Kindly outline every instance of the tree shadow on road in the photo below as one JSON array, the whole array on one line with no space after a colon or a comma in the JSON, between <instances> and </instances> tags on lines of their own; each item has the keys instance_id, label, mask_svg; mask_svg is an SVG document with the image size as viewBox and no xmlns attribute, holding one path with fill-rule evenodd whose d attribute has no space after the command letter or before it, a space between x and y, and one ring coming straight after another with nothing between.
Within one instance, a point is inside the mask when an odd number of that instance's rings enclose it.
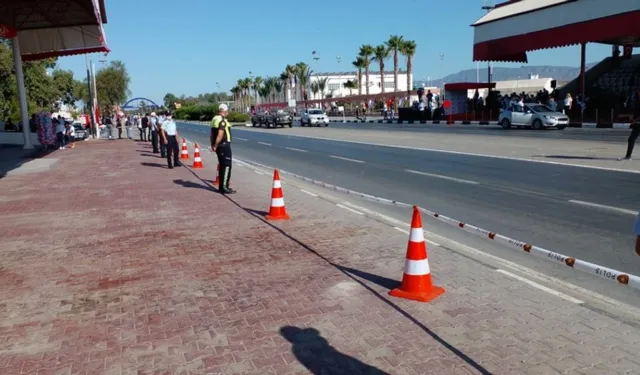
<instances>
[{"instance_id":1,"label":"tree shadow on road","mask_svg":"<svg viewBox=\"0 0 640 375\"><path fill-rule=\"evenodd\" d=\"M280 329L280 334L287 340L292 343L292 351L298 361L308 369L313 375L361 374L374 375L388 375L390 374L345 354L341 353L331 346L325 338L321 336L319 331L313 328L301 328L290 326L285 326Z\"/></svg>"}]
</instances>

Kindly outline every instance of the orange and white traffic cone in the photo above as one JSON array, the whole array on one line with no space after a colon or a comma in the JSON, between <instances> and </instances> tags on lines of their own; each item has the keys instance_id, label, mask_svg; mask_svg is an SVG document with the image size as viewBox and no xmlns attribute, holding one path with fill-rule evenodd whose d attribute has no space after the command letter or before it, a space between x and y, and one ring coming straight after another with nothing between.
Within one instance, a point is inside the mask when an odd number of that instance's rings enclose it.
<instances>
[{"instance_id":1,"label":"orange and white traffic cone","mask_svg":"<svg viewBox=\"0 0 640 375\"><path fill-rule=\"evenodd\" d=\"M265 219L270 220L287 220L290 218L287 213L284 202L283 194L279 172L276 168L274 174L272 192L271 202L269 212Z\"/></svg>"},{"instance_id":2,"label":"orange and white traffic cone","mask_svg":"<svg viewBox=\"0 0 640 375\"><path fill-rule=\"evenodd\" d=\"M220 166L218 163L217 168L216 174L216 178L213 182L214 185L219 185L220 181ZM231 183L230 181L227 183L229 187L231 187Z\"/></svg>"},{"instance_id":3,"label":"orange and white traffic cone","mask_svg":"<svg viewBox=\"0 0 640 375\"><path fill-rule=\"evenodd\" d=\"M420 212L417 206L414 205L410 236L407 249L405 265L401 287L389 291L389 295L421 302L427 302L434 299L445 292L443 288L433 285L432 282L428 260L427 247L424 237Z\"/></svg>"},{"instance_id":4,"label":"orange and white traffic cone","mask_svg":"<svg viewBox=\"0 0 640 375\"><path fill-rule=\"evenodd\" d=\"M198 144L196 143L194 146L194 160L192 168L195 169L199 169L204 167L202 161L200 153Z\"/></svg>"},{"instance_id":5,"label":"orange and white traffic cone","mask_svg":"<svg viewBox=\"0 0 640 375\"><path fill-rule=\"evenodd\" d=\"M182 143L182 147L180 159L183 160L188 160L189 158L188 150L187 145L186 139L183 138Z\"/></svg>"}]
</instances>

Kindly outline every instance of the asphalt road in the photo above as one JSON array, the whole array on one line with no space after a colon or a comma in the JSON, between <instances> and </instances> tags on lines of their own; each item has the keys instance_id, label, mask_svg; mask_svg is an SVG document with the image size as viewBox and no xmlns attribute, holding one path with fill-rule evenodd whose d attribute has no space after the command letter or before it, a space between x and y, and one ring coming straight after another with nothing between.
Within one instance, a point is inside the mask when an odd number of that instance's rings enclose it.
<instances>
[{"instance_id":1,"label":"asphalt road","mask_svg":"<svg viewBox=\"0 0 640 375\"><path fill-rule=\"evenodd\" d=\"M234 128L233 154L240 158L251 160L364 193L418 205L468 223L558 252L609 267L636 274L640 273L640 258L633 251L634 238L631 230L635 212L640 208L640 175L635 174L547 164L375 146L280 135L277 129L266 133L244 128ZM192 140L208 146L208 128L191 124L179 124L181 133ZM595 205L611 206L618 209L599 207Z\"/></svg>"}]
</instances>

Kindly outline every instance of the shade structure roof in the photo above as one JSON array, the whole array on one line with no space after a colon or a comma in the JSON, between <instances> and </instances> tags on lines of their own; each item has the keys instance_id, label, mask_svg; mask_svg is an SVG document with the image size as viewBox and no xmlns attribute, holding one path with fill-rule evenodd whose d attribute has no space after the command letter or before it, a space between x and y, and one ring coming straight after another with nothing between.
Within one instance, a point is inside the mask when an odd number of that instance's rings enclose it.
<instances>
[{"instance_id":1,"label":"shade structure roof","mask_svg":"<svg viewBox=\"0 0 640 375\"><path fill-rule=\"evenodd\" d=\"M22 58L26 61L54 57L100 52L109 52L106 41L103 24L107 22L104 0L0 0L0 37L10 38L17 34L20 44Z\"/></svg>"},{"instance_id":2,"label":"shade structure roof","mask_svg":"<svg viewBox=\"0 0 640 375\"><path fill-rule=\"evenodd\" d=\"M514 0L501 4L474 23L474 46L473 61L527 62L527 52L543 49L560 47L592 42L606 44L630 46L640 46L640 0L617 0L613 1L593 0Z\"/></svg>"}]
</instances>

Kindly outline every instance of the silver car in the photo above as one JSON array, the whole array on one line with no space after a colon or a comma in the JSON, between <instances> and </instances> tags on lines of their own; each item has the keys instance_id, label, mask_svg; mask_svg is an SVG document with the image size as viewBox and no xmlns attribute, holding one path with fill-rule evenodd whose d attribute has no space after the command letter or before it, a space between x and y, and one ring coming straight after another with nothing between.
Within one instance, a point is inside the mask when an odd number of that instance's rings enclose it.
<instances>
[{"instance_id":1,"label":"silver car","mask_svg":"<svg viewBox=\"0 0 640 375\"><path fill-rule=\"evenodd\" d=\"M82 123L78 122L73 122L71 126L73 126L75 131L75 139L76 141L83 140L87 139L89 136L89 130L84 127Z\"/></svg>"},{"instance_id":2,"label":"silver car","mask_svg":"<svg viewBox=\"0 0 640 375\"><path fill-rule=\"evenodd\" d=\"M322 109L315 109L311 108L306 111L302 114L300 122L301 126L309 125L310 126L322 126L320 125L328 126L330 121L328 116L324 112Z\"/></svg>"},{"instance_id":3,"label":"silver car","mask_svg":"<svg viewBox=\"0 0 640 375\"><path fill-rule=\"evenodd\" d=\"M505 130L512 126L521 127L530 127L537 130L548 128L565 129L569 124L569 118L565 114L554 111L550 108L541 104L526 104L523 106L517 105L513 105L508 109L501 112L499 116L499 123Z\"/></svg>"}]
</instances>

